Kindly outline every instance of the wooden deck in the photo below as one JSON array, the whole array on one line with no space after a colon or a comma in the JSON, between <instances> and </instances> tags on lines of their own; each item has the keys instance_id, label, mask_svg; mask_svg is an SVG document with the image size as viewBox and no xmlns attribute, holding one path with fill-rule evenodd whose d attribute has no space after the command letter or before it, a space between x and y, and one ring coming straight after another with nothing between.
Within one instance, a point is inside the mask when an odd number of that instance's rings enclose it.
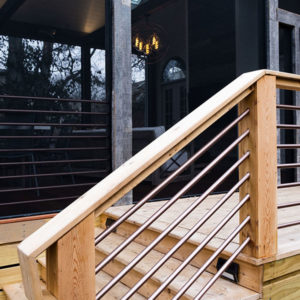
<instances>
[{"instance_id":1,"label":"wooden deck","mask_svg":"<svg viewBox=\"0 0 300 300\"><path fill-rule=\"evenodd\" d=\"M240 266L240 279L239 284L243 287L236 287L231 283L221 280L215 288L220 299L226 299L222 289L240 294L236 299L248 299L283 300L300 299L300 225L278 230L278 254L270 259L255 259L242 254L238 257L237 262ZM0 300L17 299L17 296L6 298L5 294L2 289L6 288L6 294L22 293L22 288L19 284L9 287L10 283L20 282L21 278L16 249L18 243L47 220L36 220L36 221L7 224L0 224L2 235L0 241L0 261L1 265L0 280ZM173 260L179 263L191 252L238 202L238 194L234 194L182 248L178 250L174 256ZM210 196L165 239L155 248L158 254L166 252L224 195L219 194ZM138 237L133 252L147 245L188 207L194 202L196 198L181 199L164 214L147 230ZM118 228L113 240L120 239L130 235L134 231L157 210L163 205L166 201L147 203L126 222ZM192 269L201 266L238 224L239 218L238 213L219 233L216 238L212 240L203 252L203 256L198 255L188 268ZM96 220L97 232L106 225L107 218L116 219L127 210L128 206L111 207ZM278 190L278 203L284 203L300 201L300 187L294 187ZM278 210L278 224L294 221L300 218L300 207L293 207ZM227 247L222 256L227 257L238 247L238 236L234 241ZM107 243L103 243L101 248L97 249L97 258L106 253L113 243L107 239ZM214 261L205 276L211 277L210 273L216 273L216 261ZM128 252L124 252L118 259L121 263L129 257ZM107 276L114 276L116 271L106 270L111 275L103 274ZM142 274L150 265L137 270ZM176 283L170 289L177 290ZM161 278L155 278L156 282L160 282ZM129 289L125 284L122 290ZM147 293L139 298L147 297ZM99 288L100 280L96 286ZM153 286L157 288L155 281ZM193 299L192 294L188 298ZM116 295L113 299L119 299Z\"/></svg>"}]
</instances>

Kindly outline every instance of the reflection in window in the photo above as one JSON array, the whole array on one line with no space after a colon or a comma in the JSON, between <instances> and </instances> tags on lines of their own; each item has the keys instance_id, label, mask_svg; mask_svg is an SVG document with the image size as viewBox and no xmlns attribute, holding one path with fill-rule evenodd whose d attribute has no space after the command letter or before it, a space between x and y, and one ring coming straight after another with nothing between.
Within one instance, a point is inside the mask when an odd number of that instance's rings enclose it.
<instances>
[{"instance_id":1,"label":"reflection in window","mask_svg":"<svg viewBox=\"0 0 300 300\"><path fill-rule=\"evenodd\" d=\"M185 71L185 67L183 62L179 60L175 59L171 59L167 64L163 72L163 82L169 82L186 78Z\"/></svg>"},{"instance_id":2,"label":"reflection in window","mask_svg":"<svg viewBox=\"0 0 300 300\"><path fill-rule=\"evenodd\" d=\"M93 100L105 101L106 100L105 79L105 50L97 49L91 49L91 96Z\"/></svg>"}]
</instances>

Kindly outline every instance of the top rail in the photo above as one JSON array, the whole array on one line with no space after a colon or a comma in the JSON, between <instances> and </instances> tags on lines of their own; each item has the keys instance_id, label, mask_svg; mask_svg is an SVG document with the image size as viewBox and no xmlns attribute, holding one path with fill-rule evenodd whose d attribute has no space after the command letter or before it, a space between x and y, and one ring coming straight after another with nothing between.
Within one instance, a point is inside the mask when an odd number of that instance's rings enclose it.
<instances>
[{"instance_id":1,"label":"top rail","mask_svg":"<svg viewBox=\"0 0 300 300\"><path fill-rule=\"evenodd\" d=\"M27 295L28 299L40 299L40 291L38 274L35 262L35 258L49 247L93 212L99 215L168 160L173 155L183 148L191 141L222 116L251 93L254 89L253 85L260 79L266 75L272 75L276 77L277 87L283 89L300 90L300 76L292 74L266 70L260 70L243 74L212 97L142 150L79 198L51 220L35 232L20 244L18 248ZM27 273L33 275L30 278Z\"/></svg>"}]
</instances>

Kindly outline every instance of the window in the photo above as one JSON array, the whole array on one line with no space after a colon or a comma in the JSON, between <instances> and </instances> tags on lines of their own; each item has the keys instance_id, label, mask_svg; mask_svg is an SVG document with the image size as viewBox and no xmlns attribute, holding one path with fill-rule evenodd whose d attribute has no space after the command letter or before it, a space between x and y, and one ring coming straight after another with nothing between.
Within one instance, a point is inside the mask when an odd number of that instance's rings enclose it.
<instances>
[{"instance_id":1,"label":"window","mask_svg":"<svg viewBox=\"0 0 300 300\"><path fill-rule=\"evenodd\" d=\"M178 59L171 59L167 64L163 72L163 81L164 83L187 78L186 77L185 66L183 61Z\"/></svg>"}]
</instances>

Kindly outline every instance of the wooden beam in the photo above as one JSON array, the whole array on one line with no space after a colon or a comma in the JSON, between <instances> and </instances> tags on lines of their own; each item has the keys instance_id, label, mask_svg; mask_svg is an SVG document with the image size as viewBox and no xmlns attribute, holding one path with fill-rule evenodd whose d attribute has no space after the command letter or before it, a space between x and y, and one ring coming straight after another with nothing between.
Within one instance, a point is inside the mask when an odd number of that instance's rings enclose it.
<instances>
[{"instance_id":1,"label":"wooden beam","mask_svg":"<svg viewBox=\"0 0 300 300\"><path fill-rule=\"evenodd\" d=\"M131 67L131 54L132 50L131 31L131 0L112 0L112 56L112 136L112 168L116 169L129 159L132 155L132 90ZM132 203L132 194L131 192L119 200L118 204L122 205Z\"/></svg>"},{"instance_id":2,"label":"wooden beam","mask_svg":"<svg viewBox=\"0 0 300 300\"><path fill-rule=\"evenodd\" d=\"M246 194L250 194L250 199L240 211L240 220L242 221L249 215L251 218L250 222L240 234L240 242L244 241L249 235L251 238L251 243L245 248L244 252L256 258L261 258L273 256L277 253L277 161L276 114L276 77L267 75L257 81L255 91L239 104L239 113L243 112L249 107L250 113L239 125L239 130L240 134L250 128L250 135L240 144L239 155L241 156L250 150L250 158L244 162L240 168L239 175L241 178L248 172L250 172L250 180L244 184L240 190L240 199L244 198Z\"/></svg>"},{"instance_id":3,"label":"wooden beam","mask_svg":"<svg viewBox=\"0 0 300 300\"><path fill-rule=\"evenodd\" d=\"M81 300L91 300L95 298L95 257L94 234L94 214L92 214L74 228L49 248L48 247L46 256L47 276L47 289L59 300L70 300L74 299Z\"/></svg>"}]
</instances>

